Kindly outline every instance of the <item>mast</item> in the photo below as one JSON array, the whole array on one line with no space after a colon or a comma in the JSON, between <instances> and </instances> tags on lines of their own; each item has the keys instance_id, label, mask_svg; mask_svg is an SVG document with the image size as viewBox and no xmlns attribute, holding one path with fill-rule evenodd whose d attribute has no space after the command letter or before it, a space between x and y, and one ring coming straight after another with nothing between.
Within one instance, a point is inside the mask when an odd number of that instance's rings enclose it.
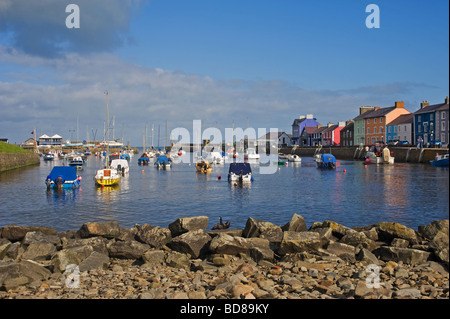
<instances>
[{"instance_id":1,"label":"mast","mask_svg":"<svg viewBox=\"0 0 450 319\"><path fill-rule=\"evenodd\" d=\"M107 142L107 150L106 163L106 167L109 167L109 112L108 95L108 91L105 91L107 104L107 122L106 120L107 132L106 136Z\"/></svg>"}]
</instances>

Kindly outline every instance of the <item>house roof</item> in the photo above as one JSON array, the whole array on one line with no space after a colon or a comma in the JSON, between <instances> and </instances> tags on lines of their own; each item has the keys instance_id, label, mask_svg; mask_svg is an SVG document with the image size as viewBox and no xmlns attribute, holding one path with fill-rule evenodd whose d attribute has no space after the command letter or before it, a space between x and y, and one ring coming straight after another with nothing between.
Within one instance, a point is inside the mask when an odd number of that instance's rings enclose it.
<instances>
[{"instance_id":1,"label":"house roof","mask_svg":"<svg viewBox=\"0 0 450 319\"><path fill-rule=\"evenodd\" d=\"M388 125L395 125L411 123L413 122L413 119L414 115L412 114L405 114L398 116L398 117L389 123L386 124Z\"/></svg>"},{"instance_id":2,"label":"house roof","mask_svg":"<svg viewBox=\"0 0 450 319\"><path fill-rule=\"evenodd\" d=\"M50 138L57 139L62 139L62 137L57 134L54 135Z\"/></svg>"},{"instance_id":3,"label":"house roof","mask_svg":"<svg viewBox=\"0 0 450 319\"><path fill-rule=\"evenodd\" d=\"M39 139L51 138L47 135L45 134L41 136L40 135Z\"/></svg>"},{"instance_id":4,"label":"house roof","mask_svg":"<svg viewBox=\"0 0 450 319\"><path fill-rule=\"evenodd\" d=\"M413 114L422 114L427 113L434 112L437 110L445 109L445 107L449 108L449 104L443 103L438 104L430 105L420 109Z\"/></svg>"},{"instance_id":5,"label":"house roof","mask_svg":"<svg viewBox=\"0 0 450 319\"><path fill-rule=\"evenodd\" d=\"M371 111L367 111L359 115L353 119L354 121L357 120L364 119L366 115L367 116L370 113L376 111L374 110L369 110Z\"/></svg>"},{"instance_id":6,"label":"house roof","mask_svg":"<svg viewBox=\"0 0 450 319\"><path fill-rule=\"evenodd\" d=\"M364 113L362 118L366 119L367 118L375 118L384 116L392 111L396 109L396 108L397 107L394 106L390 107L380 108L380 109L369 112Z\"/></svg>"},{"instance_id":7,"label":"house roof","mask_svg":"<svg viewBox=\"0 0 450 319\"><path fill-rule=\"evenodd\" d=\"M328 132L333 131L339 127L340 126L336 124L334 125L329 126L331 127L326 127L324 131L322 132Z\"/></svg>"},{"instance_id":8,"label":"house roof","mask_svg":"<svg viewBox=\"0 0 450 319\"><path fill-rule=\"evenodd\" d=\"M270 132L260 137L260 139L275 139L279 138L282 134L284 134L288 135L284 132Z\"/></svg>"}]
</instances>

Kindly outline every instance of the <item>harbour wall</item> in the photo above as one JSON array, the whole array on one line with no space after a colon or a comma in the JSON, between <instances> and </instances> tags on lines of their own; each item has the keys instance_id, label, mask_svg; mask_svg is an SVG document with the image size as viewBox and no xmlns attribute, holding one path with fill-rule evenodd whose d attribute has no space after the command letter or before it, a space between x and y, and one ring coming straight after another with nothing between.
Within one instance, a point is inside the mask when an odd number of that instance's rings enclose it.
<instances>
[{"instance_id":1,"label":"harbour wall","mask_svg":"<svg viewBox=\"0 0 450 319\"><path fill-rule=\"evenodd\" d=\"M38 155L33 153L25 154L27 153L0 153L0 173L5 171L22 167L32 165L37 165L40 163L40 159Z\"/></svg>"},{"instance_id":2,"label":"harbour wall","mask_svg":"<svg viewBox=\"0 0 450 319\"><path fill-rule=\"evenodd\" d=\"M426 148L418 149L415 147L392 147L388 148L392 151L396 162L426 163L435 158L436 154L444 154L449 152L449 148ZM356 147L324 147L319 153L332 153L337 159L346 160L355 160L362 159L366 152L364 148L360 148ZM296 154L302 157L312 157L316 151L316 147L304 147L300 148L286 147L281 147L278 153L287 154Z\"/></svg>"}]
</instances>

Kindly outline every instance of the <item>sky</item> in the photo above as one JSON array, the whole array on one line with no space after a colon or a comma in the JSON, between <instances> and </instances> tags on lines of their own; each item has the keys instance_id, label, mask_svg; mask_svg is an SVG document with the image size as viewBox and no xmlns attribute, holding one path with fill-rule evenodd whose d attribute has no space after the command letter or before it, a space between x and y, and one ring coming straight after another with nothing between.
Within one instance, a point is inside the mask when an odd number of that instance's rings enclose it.
<instances>
[{"instance_id":1,"label":"sky","mask_svg":"<svg viewBox=\"0 0 450 319\"><path fill-rule=\"evenodd\" d=\"M66 140L103 140L106 115L106 90L108 94L110 136L133 146L142 146L145 126L149 142L152 125L155 139L159 128L162 141L167 126L168 134L178 126L192 132L193 120L201 120L204 128L213 127L221 130L232 127L274 128L291 133L293 119L311 113L322 124L350 120L358 115L360 106L393 106L395 101L403 101L411 113L419 109L421 101L427 100L432 104L442 103L449 94L449 2L445 0L341 0L125 0L0 0L0 137L19 144L30 138L33 130L37 130L37 136L59 134ZM365 11L370 3L379 7L379 28L367 28L366 18L374 12ZM65 21L75 22L73 11L65 9L71 3L79 7L79 28L68 28Z\"/></svg>"}]
</instances>

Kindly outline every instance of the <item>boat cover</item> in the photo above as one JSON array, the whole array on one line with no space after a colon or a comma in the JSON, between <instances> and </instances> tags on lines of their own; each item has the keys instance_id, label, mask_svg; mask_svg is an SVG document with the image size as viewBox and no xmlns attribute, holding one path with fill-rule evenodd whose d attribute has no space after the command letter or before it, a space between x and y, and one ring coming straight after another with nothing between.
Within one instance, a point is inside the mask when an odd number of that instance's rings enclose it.
<instances>
[{"instance_id":1,"label":"boat cover","mask_svg":"<svg viewBox=\"0 0 450 319\"><path fill-rule=\"evenodd\" d=\"M169 160L167 156L165 155L160 155L159 157L158 155L157 162L157 163L164 164L168 164L169 162Z\"/></svg>"},{"instance_id":2,"label":"boat cover","mask_svg":"<svg viewBox=\"0 0 450 319\"><path fill-rule=\"evenodd\" d=\"M335 157L333 155L329 154L323 154L321 155L322 159L322 162L325 163L335 163L336 161Z\"/></svg>"},{"instance_id":3,"label":"boat cover","mask_svg":"<svg viewBox=\"0 0 450 319\"><path fill-rule=\"evenodd\" d=\"M50 180L54 181L60 176L62 177L64 181L72 181L77 179L76 170L76 168L72 166L55 166L47 177L47 179L52 179Z\"/></svg>"},{"instance_id":4,"label":"boat cover","mask_svg":"<svg viewBox=\"0 0 450 319\"><path fill-rule=\"evenodd\" d=\"M230 163L229 172L229 173L233 173L237 175L239 175L241 172L242 170L242 174L245 175L251 173L251 168L249 163Z\"/></svg>"}]
</instances>

